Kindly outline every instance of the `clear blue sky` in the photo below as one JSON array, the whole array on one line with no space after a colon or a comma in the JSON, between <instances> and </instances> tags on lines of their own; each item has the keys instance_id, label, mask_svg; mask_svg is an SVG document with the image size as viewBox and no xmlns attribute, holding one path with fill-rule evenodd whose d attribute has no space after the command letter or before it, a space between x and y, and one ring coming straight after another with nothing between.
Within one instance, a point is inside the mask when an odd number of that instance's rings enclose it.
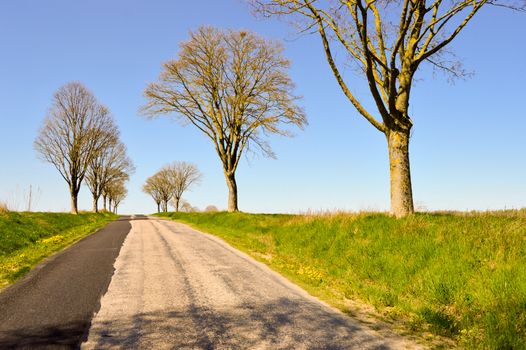
<instances>
[{"instance_id":1,"label":"clear blue sky","mask_svg":"<svg viewBox=\"0 0 526 350\"><path fill-rule=\"evenodd\" d=\"M291 72L311 124L294 138L272 138L271 143L278 156L277 160L250 155L237 170L240 210L252 212L298 212L310 210L387 210L389 206L388 164L385 137L361 118L342 94L323 57L319 38L313 35L297 38L289 26L276 20L255 20L246 4L240 0L151 1L123 0L88 0L0 1L0 199L24 210L23 197L30 185L40 193L35 209L43 211L69 211L68 186L51 165L38 160L33 149L33 141L50 105L53 92L68 81L82 81L114 114L137 170L129 183L129 196L122 205L121 213L149 213L154 211L153 201L140 191L144 180L165 164L175 160L194 162L204 174L203 182L185 196L189 202L201 208L211 204L226 209L227 190L218 158L207 139L191 127L182 127L168 118L146 120L138 115L138 108L145 102L142 93L147 83L157 79L161 63L176 56L179 42L186 39L189 31L203 25L253 30L269 38L285 39L286 55L294 62ZM422 73L413 91L411 113L415 123L411 145L411 160L415 203L430 209L478 209L526 207L526 72L524 68L526 53L526 15L489 7L482 12L460 36L452 47L475 77L450 85L444 76ZM357 94L366 96L364 83L348 73ZM90 209L89 190L81 190L79 208Z\"/></svg>"}]
</instances>

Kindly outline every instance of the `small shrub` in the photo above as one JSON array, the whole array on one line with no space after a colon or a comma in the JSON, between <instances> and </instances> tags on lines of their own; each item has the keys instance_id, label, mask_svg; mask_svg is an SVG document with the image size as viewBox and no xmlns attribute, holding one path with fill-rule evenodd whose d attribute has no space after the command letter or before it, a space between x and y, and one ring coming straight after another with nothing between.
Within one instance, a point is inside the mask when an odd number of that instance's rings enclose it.
<instances>
[{"instance_id":1,"label":"small shrub","mask_svg":"<svg viewBox=\"0 0 526 350\"><path fill-rule=\"evenodd\" d=\"M217 207L213 205L208 205L205 209L204 211L207 212L217 212L219 211Z\"/></svg>"}]
</instances>

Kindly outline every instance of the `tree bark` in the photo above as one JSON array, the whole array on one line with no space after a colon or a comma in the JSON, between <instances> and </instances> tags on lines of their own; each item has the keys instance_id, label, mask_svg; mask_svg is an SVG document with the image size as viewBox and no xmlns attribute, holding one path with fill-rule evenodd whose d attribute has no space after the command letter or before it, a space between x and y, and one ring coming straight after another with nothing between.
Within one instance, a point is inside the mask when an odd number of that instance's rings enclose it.
<instances>
[{"instance_id":1,"label":"tree bark","mask_svg":"<svg viewBox=\"0 0 526 350\"><path fill-rule=\"evenodd\" d=\"M104 194L103 196L103 207L104 211L107 211L107 198Z\"/></svg>"},{"instance_id":2,"label":"tree bark","mask_svg":"<svg viewBox=\"0 0 526 350\"><path fill-rule=\"evenodd\" d=\"M386 132L388 146L390 169L390 190L391 212L397 218L403 217L414 213L409 157L409 130L390 130Z\"/></svg>"},{"instance_id":3,"label":"tree bark","mask_svg":"<svg viewBox=\"0 0 526 350\"><path fill-rule=\"evenodd\" d=\"M92 209L94 213L98 213L98 198L94 196L93 197L93 209Z\"/></svg>"},{"instance_id":4,"label":"tree bark","mask_svg":"<svg viewBox=\"0 0 526 350\"><path fill-rule=\"evenodd\" d=\"M235 212L239 211L238 207L237 186L236 180L235 177L235 173L231 173L225 172L226 181L228 186L229 191L228 204L228 211L231 212Z\"/></svg>"},{"instance_id":5,"label":"tree bark","mask_svg":"<svg viewBox=\"0 0 526 350\"><path fill-rule=\"evenodd\" d=\"M176 212L179 212L179 206L180 200L179 198L175 198L175 208Z\"/></svg>"},{"instance_id":6,"label":"tree bark","mask_svg":"<svg viewBox=\"0 0 526 350\"><path fill-rule=\"evenodd\" d=\"M160 202L157 202L157 213L160 213Z\"/></svg>"},{"instance_id":7,"label":"tree bark","mask_svg":"<svg viewBox=\"0 0 526 350\"><path fill-rule=\"evenodd\" d=\"M78 192L72 189L70 190L71 200L71 213L74 214L78 214Z\"/></svg>"}]
</instances>

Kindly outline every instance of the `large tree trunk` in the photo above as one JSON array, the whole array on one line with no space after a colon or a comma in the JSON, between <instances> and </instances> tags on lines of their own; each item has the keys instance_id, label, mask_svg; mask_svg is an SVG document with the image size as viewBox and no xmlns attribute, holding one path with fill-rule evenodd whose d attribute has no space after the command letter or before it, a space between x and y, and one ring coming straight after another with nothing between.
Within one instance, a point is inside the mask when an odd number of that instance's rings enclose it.
<instances>
[{"instance_id":1,"label":"large tree trunk","mask_svg":"<svg viewBox=\"0 0 526 350\"><path fill-rule=\"evenodd\" d=\"M71 200L71 213L74 214L78 214L78 191L76 191L73 189L70 190Z\"/></svg>"},{"instance_id":2,"label":"large tree trunk","mask_svg":"<svg viewBox=\"0 0 526 350\"><path fill-rule=\"evenodd\" d=\"M160 213L160 202L157 202L157 213Z\"/></svg>"},{"instance_id":3,"label":"large tree trunk","mask_svg":"<svg viewBox=\"0 0 526 350\"><path fill-rule=\"evenodd\" d=\"M92 209L94 213L98 213L98 198L95 196L93 196L93 209Z\"/></svg>"},{"instance_id":4,"label":"large tree trunk","mask_svg":"<svg viewBox=\"0 0 526 350\"><path fill-rule=\"evenodd\" d=\"M235 177L235 173L229 173L225 172L226 181L228 186L229 191L228 204L228 211L231 212L235 212L239 211L238 207L237 186L236 180Z\"/></svg>"},{"instance_id":5,"label":"large tree trunk","mask_svg":"<svg viewBox=\"0 0 526 350\"><path fill-rule=\"evenodd\" d=\"M103 207L104 211L107 211L107 196L105 195L103 195Z\"/></svg>"},{"instance_id":6,"label":"large tree trunk","mask_svg":"<svg viewBox=\"0 0 526 350\"><path fill-rule=\"evenodd\" d=\"M387 135L390 169L390 189L391 213L398 218L414 213L411 179L410 173L409 150L409 130L405 131L400 131L388 130Z\"/></svg>"},{"instance_id":7,"label":"large tree trunk","mask_svg":"<svg viewBox=\"0 0 526 350\"><path fill-rule=\"evenodd\" d=\"M174 198L175 202L175 208L176 212L179 212L179 207L180 199L178 198Z\"/></svg>"}]
</instances>

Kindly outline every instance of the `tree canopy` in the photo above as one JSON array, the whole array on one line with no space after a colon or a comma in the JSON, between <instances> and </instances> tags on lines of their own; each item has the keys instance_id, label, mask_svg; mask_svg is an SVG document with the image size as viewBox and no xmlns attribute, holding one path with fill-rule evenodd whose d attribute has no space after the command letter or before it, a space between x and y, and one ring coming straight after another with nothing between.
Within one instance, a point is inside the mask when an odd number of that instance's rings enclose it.
<instances>
[{"instance_id":1,"label":"tree canopy","mask_svg":"<svg viewBox=\"0 0 526 350\"><path fill-rule=\"evenodd\" d=\"M264 136L268 134L291 135L290 126L302 127L306 125L306 118L304 112L296 103L299 98L292 93L294 85L287 73L290 63L283 55L283 49L280 44L260 37L252 32L244 31L222 30L210 27L202 27L190 34L190 39L180 45L180 50L177 58L165 63L158 82L150 84L144 92L148 102L141 110L147 115L153 117L164 114L173 114L185 124L192 124L210 139L222 163L229 190L229 210L234 211L238 210L235 174L240 158L246 149L258 149L265 155L273 157L274 153Z\"/></svg>"}]
</instances>

